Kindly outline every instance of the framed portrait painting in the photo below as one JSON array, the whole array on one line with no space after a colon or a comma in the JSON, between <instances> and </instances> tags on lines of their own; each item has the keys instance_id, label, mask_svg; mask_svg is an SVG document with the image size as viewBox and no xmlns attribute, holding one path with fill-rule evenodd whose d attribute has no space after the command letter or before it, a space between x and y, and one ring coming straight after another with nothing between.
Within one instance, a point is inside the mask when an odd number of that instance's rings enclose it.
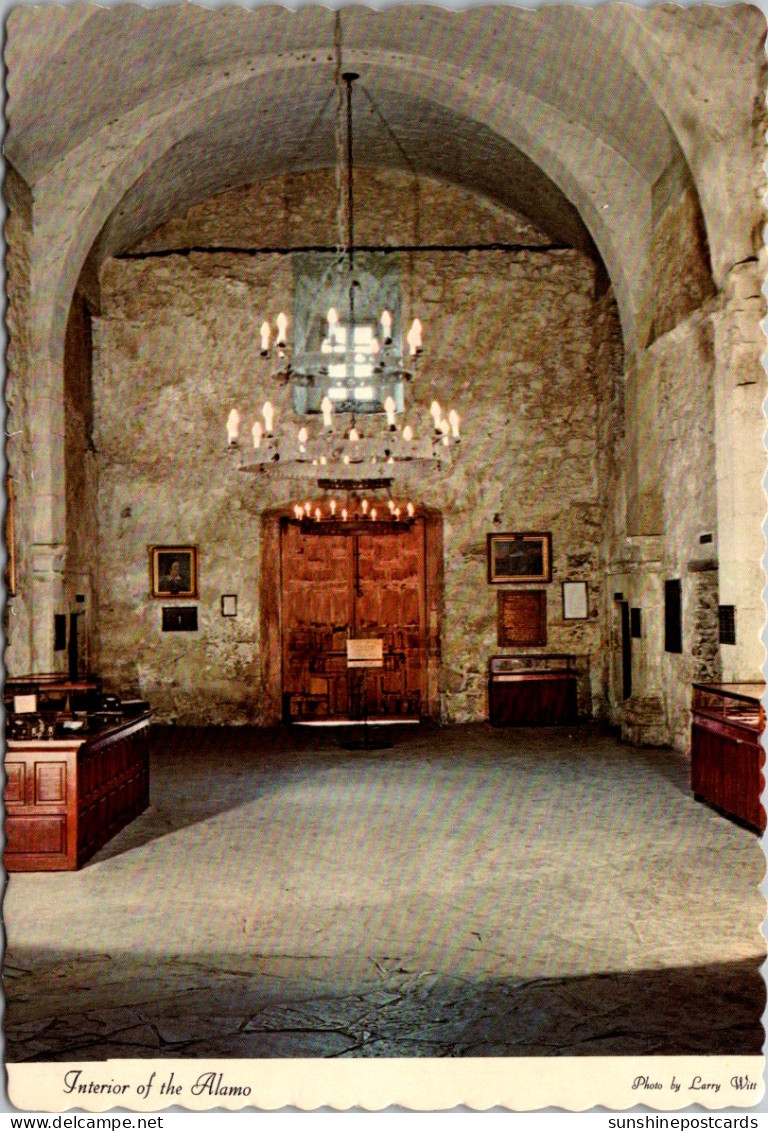
<instances>
[{"instance_id":1,"label":"framed portrait painting","mask_svg":"<svg viewBox=\"0 0 768 1131\"><path fill-rule=\"evenodd\" d=\"M198 599L198 563L197 546L186 546L153 546L149 547L150 567L151 597L165 600L169 598Z\"/></svg>"},{"instance_id":2,"label":"framed portrait painting","mask_svg":"<svg viewBox=\"0 0 768 1131\"><path fill-rule=\"evenodd\" d=\"M552 576L551 553L551 533L491 533L487 537L488 582L494 584L513 583L517 584L550 582Z\"/></svg>"}]
</instances>

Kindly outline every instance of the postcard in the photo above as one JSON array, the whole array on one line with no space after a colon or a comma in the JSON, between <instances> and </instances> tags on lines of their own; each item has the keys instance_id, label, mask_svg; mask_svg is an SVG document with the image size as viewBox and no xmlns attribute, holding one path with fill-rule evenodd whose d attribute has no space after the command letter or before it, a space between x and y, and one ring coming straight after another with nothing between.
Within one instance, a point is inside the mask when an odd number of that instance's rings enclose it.
<instances>
[{"instance_id":1,"label":"postcard","mask_svg":"<svg viewBox=\"0 0 768 1131\"><path fill-rule=\"evenodd\" d=\"M411 1108L750 1110L764 1098L763 964L764 515L765 14L749 4L484 7L74 4L11 6L6 21L6 460L4 1042L10 1104L18 1111Z\"/></svg>"}]
</instances>

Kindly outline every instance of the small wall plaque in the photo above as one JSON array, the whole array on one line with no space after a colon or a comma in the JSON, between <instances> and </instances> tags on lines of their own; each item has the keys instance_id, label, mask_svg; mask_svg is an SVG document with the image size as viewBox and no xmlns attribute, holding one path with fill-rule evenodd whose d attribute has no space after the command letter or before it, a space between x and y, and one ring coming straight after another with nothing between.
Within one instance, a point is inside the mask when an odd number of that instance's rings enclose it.
<instances>
[{"instance_id":1,"label":"small wall plaque","mask_svg":"<svg viewBox=\"0 0 768 1131\"><path fill-rule=\"evenodd\" d=\"M545 645L547 641L546 608L546 592L542 590L530 590L526 591L499 591L498 596L498 643L500 647Z\"/></svg>"},{"instance_id":2,"label":"small wall plaque","mask_svg":"<svg viewBox=\"0 0 768 1131\"><path fill-rule=\"evenodd\" d=\"M231 594L226 594L221 596L221 615L224 617L237 617L237 595Z\"/></svg>"},{"instance_id":3,"label":"small wall plaque","mask_svg":"<svg viewBox=\"0 0 768 1131\"><path fill-rule=\"evenodd\" d=\"M347 668L383 667L383 640L378 638L367 638L365 639L347 639Z\"/></svg>"},{"instance_id":4,"label":"small wall plaque","mask_svg":"<svg viewBox=\"0 0 768 1131\"><path fill-rule=\"evenodd\" d=\"M162 609L162 631L198 631L198 608L194 606L186 607L164 607Z\"/></svg>"},{"instance_id":5,"label":"small wall plaque","mask_svg":"<svg viewBox=\"0 0 768 1131\"><path fill-rule=\"evenodd\" d=\"M587 583L583 581L570 581L562 583L563 615L564 620L584 619L588 617L588 600Z\"/></svg>"}]
</instances>

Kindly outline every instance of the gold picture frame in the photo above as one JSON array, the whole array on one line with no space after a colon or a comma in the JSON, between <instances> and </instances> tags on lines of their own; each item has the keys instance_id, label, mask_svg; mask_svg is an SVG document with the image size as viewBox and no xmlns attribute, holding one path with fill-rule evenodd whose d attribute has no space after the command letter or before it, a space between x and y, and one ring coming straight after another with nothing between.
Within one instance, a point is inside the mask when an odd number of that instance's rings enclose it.
<instances>
[{"instance_id":1,"label":"gold picture frame","mask_svg":"<svg viewBox=\"0 0 768 1131\"><path fill-rule=\"evenodd\" d=\"M198 599L198 546L188 545L154 545L149 547L150 595L153 599Z\"/></svg>"},{"instance_id":2,"label":"gold picture frame","mask_svg":"<svg viewBox=\"0 0 768 1131\"><path fill-rule=\"evenodd\" d=\"M520 584L550 582L552 577L552 559L551 534L538 532L521 532L519 533L492 533L487 535L488 580L489 584Z\"/></svg>"}]
</instances>

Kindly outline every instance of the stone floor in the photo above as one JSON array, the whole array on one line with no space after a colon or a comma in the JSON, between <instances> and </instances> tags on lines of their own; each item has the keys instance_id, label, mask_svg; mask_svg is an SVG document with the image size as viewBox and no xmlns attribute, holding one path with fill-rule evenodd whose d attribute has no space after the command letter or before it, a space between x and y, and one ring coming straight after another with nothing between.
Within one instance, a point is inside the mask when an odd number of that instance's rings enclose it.
<instances>
[{"instance_id":1,"label":"stone floor","mask_svg":"<svg viewBox=\"0 0 768 1131\"><path fill-rule=\"evenodd\" d=\"M392 748L352 753L340 746L350 735L333 729L158 729L154 735L151 808L77 873L11 875L5 898L6 1058L10 1061L98 1060L113 1057L299 1057L525 1056L760 1053L764 991L760 974L763 855L757 838L690 799L685 757L671 750L630 748L596 729L495 730L482 726L388 728Z\"/></svg>"}]
</instances>

